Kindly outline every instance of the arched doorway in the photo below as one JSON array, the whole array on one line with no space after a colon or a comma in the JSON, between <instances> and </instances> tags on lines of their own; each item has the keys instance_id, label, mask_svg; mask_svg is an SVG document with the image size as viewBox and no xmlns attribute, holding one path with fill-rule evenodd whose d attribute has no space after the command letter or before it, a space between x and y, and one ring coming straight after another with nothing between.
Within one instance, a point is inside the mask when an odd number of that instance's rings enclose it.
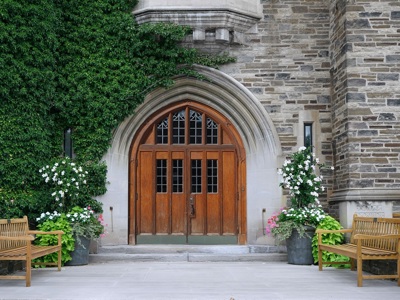
<instances>
[{"instance_id":1,"label":"arched doorway","mask_svg":"<svg viewBox=\"0 0 400 300\"><path fill-rule=\"evenodd\" d=\"M145 120L135 136L132 144L130 157L129 226L130 243L197 244L244 244L246 240L245 152L239 134L227 118L210 107L194 101L183 101L165 107Z\"/></svg>"}]
</instances>

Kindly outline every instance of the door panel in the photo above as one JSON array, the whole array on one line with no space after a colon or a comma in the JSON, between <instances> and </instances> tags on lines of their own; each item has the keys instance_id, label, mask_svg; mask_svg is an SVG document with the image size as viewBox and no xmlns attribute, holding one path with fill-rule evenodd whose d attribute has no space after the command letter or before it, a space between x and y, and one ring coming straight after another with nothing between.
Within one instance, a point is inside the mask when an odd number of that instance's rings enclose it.
<instances>
[{"instance_id":1,"label":"door panel","mask_svg":"<svg viewBox=\"0 0 400 300\"><path fill-rule=\"evenodd\" d=\"M138 171L140 174L140 182L138 186L138 193L140 196L138 206L139 209L137 210L138 214L137 219L140 220L138 228L139 232L149 234L153 234L153 194L154 186L153 188L154 179L153 168L147 168L144 166L152 166L154 161L152 152L148 151L144 152L140 152L140 164L138 167Z\"/></svg>"},{"instance_id":2,"label":"door panel","mask_svg":"<svg viewBox=\"0 0 400 300\"><path fill-rule=\"evenodd\" d=\"M222 184L223 196L222 198L223 212L222 220L223 224L223 232L225 235L229 234L233 235L237 232L237 193L237 189L234 188L238 186L237 183L236 176L233 175L237 173L237 165L235 156L233 152L229 151L224 151L222 154L223 169L221 171L221 178L230 178L230 180L223 180L221 184ZM236 201L232 201L234 198Z\"/></svg>"}]
</instances>

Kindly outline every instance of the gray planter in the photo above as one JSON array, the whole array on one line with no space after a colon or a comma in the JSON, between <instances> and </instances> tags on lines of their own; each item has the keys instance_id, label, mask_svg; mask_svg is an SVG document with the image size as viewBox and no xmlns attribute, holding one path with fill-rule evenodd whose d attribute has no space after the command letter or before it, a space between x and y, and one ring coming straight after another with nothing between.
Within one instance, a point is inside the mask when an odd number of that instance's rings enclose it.
<instances>
[{"instance_id":1,"label":"gray planter","mask_svg":"<svg viewBox=\"0 0 400 300\"><path fill-rule=\"evenodd\" d=\"M75 240L75 250L70 253L72 258L72 260L67 262L65 265L68 266L72 266L87 265L89 262L89 255L90 239L84 237L80 237L80 244L77 239L76 237Z\"/></svg>"},{"instance_id":2,"label":"gray planter","mask_svg":"<svg viewBox=\"0 0 400 300\"><path fill-rule=\"evenodd\" d=\"M314 261L312 253L312 239L315 232L315 227L306 226L305 231L305 235L301 238L297 230L293 230L292 234L286 241L288 262L289 264L302 265L313 265Z\"/></svg>"}]
</instances>

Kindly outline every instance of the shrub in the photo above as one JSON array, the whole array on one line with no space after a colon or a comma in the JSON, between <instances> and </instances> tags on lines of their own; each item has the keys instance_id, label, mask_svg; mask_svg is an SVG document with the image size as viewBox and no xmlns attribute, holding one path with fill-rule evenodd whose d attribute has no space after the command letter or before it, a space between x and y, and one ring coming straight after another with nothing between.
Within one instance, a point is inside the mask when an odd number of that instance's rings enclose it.
<instances>
[{"instance_id":1,"label":"shrub","mask_svg":"<svg viewBox=\"0 0 400 300\"><path fill-rule=\"evenodd\" d=\"M332 217L327 215L319 224L316 229L333 230L338 230L343 229L339 222ZM344 235L341 233L327 233L322 235L322 243L330 245L336 245L344 243ZM349 261L349 258L345 256L325 251L322 251L323 261L328 262L340 262ZM318 261L318 236L317 234L313 236L312 245L312 251L315 263L319 262ZM331 265L326 266L345 267L349 265L342 264L344 265L339 264L335 264Z\"/></svg>"},{"instance_id":2,"label":"shrub","mask_svg":"<svg viewBox=\"0 0 400 300\"><path fill-rule=\"evenodd\" d=\"M74 245L75 241L72 232L72 228L69 221L68 221L65 216L51 220L53 219L48 219L41 224L38 225L38 229L42 231L50 231L61 230L65 233L62 236L62 264L64 264L72 259L70 252L74 250ZM58 236L54 235L38 234L35 240L36 245L44 246L57 245L58 241ZM57 262L57 253L53 253L40 258L39 258L34 261L38 262Z\"/></svg>"}]
</instances>

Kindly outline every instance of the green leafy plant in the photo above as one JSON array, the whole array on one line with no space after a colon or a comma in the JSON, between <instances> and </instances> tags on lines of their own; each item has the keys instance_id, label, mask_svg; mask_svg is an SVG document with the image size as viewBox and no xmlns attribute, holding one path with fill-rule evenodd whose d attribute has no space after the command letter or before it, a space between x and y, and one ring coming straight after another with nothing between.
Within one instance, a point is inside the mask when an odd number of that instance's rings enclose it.
<instances>
[{"instance_id":1,"label":"green leafy plant","mask_svg":"<svg viewBox=\"0 0 400 300\"><path fill-rule=\"evenodd\" d=\"M62 264L64 264L72 259L70 252L74 250L74 245L75 241L73 237L72 227L70 223L65 216L60 216L60 218L56 218L50 217L38 225L38 230L43 231L50 231L61 230L65 233L62 236ZM56 235L52 235L38 234L35 240L35 244L43 246L57 245L58 241L58 237ZM57 253L53 253L40 258L39 258L34 261L38 262L57 262ZM57 214L57 212L54 213Z\"/></svg>"},{"instance_id":2,"label":"green leafy plant","mask_svg":"<svg viewBox=\"0 0 400 300\"><path fill-rule=\"evenodd\" d=\"M20 218L26 215L32 227L35 223L35 219L49 204L51 200L47 195L47 194L41 191L32 190L20 191L13 191L6 189L0 188L0 218L8 219L15 218Z\"/></svg>"},{"instance_id":3,"label":"green leafy plant","mask_svg":"<svg viewBox=\"0 0 400 300\"><path fill-rule=\"evenodd\" d=\"M319 224L316 229L333 230L339 230L343 228L339 222L330 216L326 216ZM322 243L330 245L336 245L344 243L344 234L340 233L327 233L322 235ZM349 261L349 258L345 256L325 251L322 251L323 261L328 262L340 262ZM315 264L318 262L318 235L314 235L312 242L312 252ZM344 264L343 265L337 264L329 265L326 266L343 267L348 267L348 265Z\"/></svg>"}]
</instances>

